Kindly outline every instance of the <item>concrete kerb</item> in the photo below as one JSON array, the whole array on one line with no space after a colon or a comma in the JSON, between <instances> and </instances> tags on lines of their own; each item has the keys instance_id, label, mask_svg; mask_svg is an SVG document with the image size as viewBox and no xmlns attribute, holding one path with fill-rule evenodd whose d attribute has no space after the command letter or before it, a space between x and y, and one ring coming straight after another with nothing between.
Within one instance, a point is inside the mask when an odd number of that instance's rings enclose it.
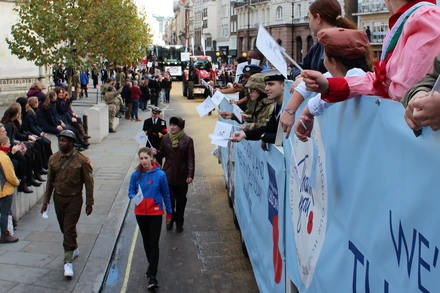
<instances>
[{"instance_id":1,"label":"concrete kerb","mask_svg":"<svg viewBox=\"0 0 440 293\"><path fill-rule=\"evenodd\" d=\"M107 274L113 253L123 225L128 209L130 201L127 196L127 192L132 171L137 165L137 151L132 160L132 163L125 176L122 184L108 214L85 265L80 277L73 291L75 293L81 293L100 292L103 287L104 280Z\"/></svg>"}]
</instances>

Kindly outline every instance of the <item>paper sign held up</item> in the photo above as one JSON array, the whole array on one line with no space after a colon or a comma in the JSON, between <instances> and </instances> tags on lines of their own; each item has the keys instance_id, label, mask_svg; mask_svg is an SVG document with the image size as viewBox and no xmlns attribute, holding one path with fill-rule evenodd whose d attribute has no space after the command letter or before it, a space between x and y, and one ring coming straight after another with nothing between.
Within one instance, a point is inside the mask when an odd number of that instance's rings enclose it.
<instances>
[{"instance_id":1,"label":"paper sign held up","mask_svg":"<svg viewBox=\"0 0 440 293\"><path fill-rule=\"evenodd\" d=\"M227 147L228 142L229 142L232 129L232 124L225 123L220 121L217 121L212 137L211 143L217 145L224 147Z\"/></svg>"},{"instance_id":2,"label":"paper sign held up","mask_svg":"<svg viewBox=\"0 0 440 293\"><path fill-rule=\"evenodd\" d=\"M261 23L259 26L256 45L260 51L272 64L277 70L287 78L287 64L285 60L280 46L272 37L264 27Z\"/></svg>"},{"instance_id":3,"label":"paper sign held up","mask_svg":"<svg viewBox=\"0 0 440 293\"><path fill-rule=\"evenodd\" d=\"M241 114L243 112L240 107L235 104L233 104L233 112L234 116L238 119L240 123L244 123L243 122Z\"/></svg>"},{"instance_id":4,"label":"paper sign held up","mask_svg":"<svg viewBox=\"0 0 440 293\"><path fill-rule=\"evenodd\" d=\"M212 99L211 97L212 101L215 105L219 105L224 98L224 96L218 89L213 96L212 95Z\"/></svg>"},{"instance_id":5,"label":"paper sign held up","mask_svg":"<svg viewBox=\"0 0 440 293\"><path fill-rule=\"evenodd\" d=\"M139 144L143 144L145 145L148 140L148 138L144 131L139 132L135 137L135 139Z\"/></svg>"},{"instance_id":6,"label":"paper sign held up","mask_svg":"<svg viewBox=\"0 0 440 293\"><path fill-rule=\"evenodd\" d=\"M216 105L209 96L208 98L205 99L203 103L199 104L196 108L197 111L200 117L202 117L206 115L210 112L215 109Z\"/></svg>"}]
</instances>

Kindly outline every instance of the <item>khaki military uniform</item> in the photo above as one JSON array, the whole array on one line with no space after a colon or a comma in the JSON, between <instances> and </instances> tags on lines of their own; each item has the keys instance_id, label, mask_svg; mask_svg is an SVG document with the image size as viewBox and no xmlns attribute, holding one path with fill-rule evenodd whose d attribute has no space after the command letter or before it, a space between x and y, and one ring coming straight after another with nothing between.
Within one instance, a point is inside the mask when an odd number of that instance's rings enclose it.
<instances>
[{"instance_id":1,"label":"khaki military uniform","mask_svg":"<svg viewBox=\"0 0 440 293\"><path fill-rule=\"evenodd\" d=\"M101 86L101 92L103 98L108 91L109 86L111 86L111 84L107 83Z\"/></svg>"},{"instance_id":2,"label":"khaki military uniform","mask_svg":"<svg viewBox=\"0 0 440 293\"><path fill-rule=\"evenodd\" d=\"M121 72L118 72L116 75L116 88L123 87L123 86L125 83L126 77L125 73Z\"/></svg>"},{"instance_id":3,"label":"khaki military uniform","mask_svg":"<svg viewBox=\"0 0 440 293\"><path fill-rule=\"evenodd\" d=\"M261 127L266 125L270 118L272 114L274 106L274 103L267 98L260 100L261 101L248 99L250 100L247 103L245 114L250 116L245 120L247 123L245 126L245 130L249 130Z\"/></svg>"},{"instance_id":4,"label":"khaki military uniform","mask_svg":"<svg viewBox=\"0 0 440 293\"><path fill-rule=\"evenodd\" d=\"M49 204L53 192L53 199L58 222L64 237L63 243L65 254L64 262L71 262L73 257L73 251L78 247L76 237L77 239L76 225L79 219L81 213L83 201L82 190L85 183L86 191L86 205L94 205L94 200L93 193L94 189L93 170L88 157L78 152L74 158L69 163L63 171L61 168L64 164L73 154L75 151L74 149L70 152L64 155L60 150L49 158L47 181L43 204Z\"/></svg>"},{"instance_id":5,"label":"khaki military uniform","mask_svg":"<svg viewBox=\"0 0 440 293\"><path fill-rule=\"evenodd\" d=\"M123 88L122 87L116 92L107 92L103 98L107 105L108 105L109 111L109 129L114 129L114 119L116 115L119 110L122 100L123 99L119 96Z\"/></svg>"}]
</instances>

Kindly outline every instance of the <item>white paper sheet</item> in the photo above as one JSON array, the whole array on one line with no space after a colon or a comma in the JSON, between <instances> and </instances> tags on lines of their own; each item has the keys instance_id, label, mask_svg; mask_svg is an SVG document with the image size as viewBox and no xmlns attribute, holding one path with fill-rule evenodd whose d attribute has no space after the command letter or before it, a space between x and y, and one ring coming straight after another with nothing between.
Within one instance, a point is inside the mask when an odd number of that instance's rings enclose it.
<instances>
[{"instance_id":1,"label":"white paper sheet","mask_svg":"<svg viewBox=\"0 0 440 293\"><path fill-rule=\"evenodd\" d=\"M239 99L239 92L231 94L223 94L225 98L229 101L234 100L234 101L238 101Z\"/></svg>"},{"instance_id":2,"label":"white paper sheet","mask_svg":"<svg viewBox=\"0 0 440 293\"><path fill-rule=\"evenodd\" d=\"M261 23L259 26L256 45L260 51L277 70L287 78L287 64L284 58L281 48L278 44L264 27Z\"/></svg>"},{"instance_id":3,"label":"white paper sheet","mask_svg":"<svg viewBox=\"0 0 440 293\"><path fill-rule=\"evenodd\" d=\"M436 91L437 92L439 92L440 94L440 75L439 75L431 91L431 94Z\"/></svg>"},{"instance_id":4,"label":"white paper sheet","mask_svg":"<svg viewBox=\"0 0 440 293\"><path fill-rule=\"evenodd\" d=\"M213 144L218 145L226 148L230 139L230 135L232 130L232 124L225 123L220 121L217 121L214 131L215 132L211 135L216 139L212 139L211 142Z\"/></svg>"},{"instance_id":5,"label":"white paper sheet","mask_svg":"<svg viewBox=\"0 0 440 293\"><path fill-rule=\"evenodd\" d=\"M248 62L243 62L241 63L240 63L237 65L236 76L238 76L242 74L243 74L243 70L246 65L248 65Z\"/></svg>"},{"instance_id":6,"label":"white paper sheet","mask_svg":"<svg viewBox=\"0 0 440 293\"><path fill-rule=\"evenodd\" d=\"M259 66L260 64L260 60L256 59L251 59L251 63L252 65L256 65Z\"/></svg>"},{"instance_id":7,"label":"white paper sheet","mask_svg":"<svg viewBox=\"0 0 440 293\"><path fill-rule=\"evenodd\" d=\"M49 204L47 204L47 208L45 212L43 212L42 217L47 219L49 216Z\"/></svg>"},{"instance_id":8,"label":"white paper sheet","mask_svg":"<svg viewBox=\"0 0 440 293\"><path fill-rule=\"evenodd\" d=\"M139 184L138 188L138 192L131 200L136 206L140 204L141 203L143 199L143 195L142 190Z\"/></svg>"},{"instance_id":9,"label":"white paper sheet","mask_svg":"<svg viewBox=\"0 0 440 293\"><path fill-rule=\"evenodd\" d=\"M204 101L203 103L199 104L196 108L197 111L200 117L202 117L206 115L210 112L215 109L216 105L212 100L211 97L207 97Z\"/></svg>"},{"instance_id":10,"label":"white paper sheet","mask_svg":"<svg viewBox=\"0 0 440 293\"><path fill-rule=\"evenodd\" d=\"M223 99L224 97L224 96L218 89L213 96L212 95L212 99L211 97L212 101L215 105L219 105Z\"/></svg>"},{"instance_id":11,"label":"white paper sheet","mask_svg":"<svg viewBox=\"0 0 440 293\"><path fill-rule=\"evenodd\" d=\"M241 114L243 112L240 107L235 104L233 104L233 113L237 119L238 119L240 123L244 123L243 122Z\"/></svg>"},{"instance_id":12,"label":"white paper sheet","mask_svg":"<svg viewBox=\"0 0 440 293\"><path fill-rule=\"evenodd\" d=\"M135 137L135 140L140 144L146 145L145 144L147 143L148 139L148 138L144 131L139 132Z\"/></svg>"}]
</instances>

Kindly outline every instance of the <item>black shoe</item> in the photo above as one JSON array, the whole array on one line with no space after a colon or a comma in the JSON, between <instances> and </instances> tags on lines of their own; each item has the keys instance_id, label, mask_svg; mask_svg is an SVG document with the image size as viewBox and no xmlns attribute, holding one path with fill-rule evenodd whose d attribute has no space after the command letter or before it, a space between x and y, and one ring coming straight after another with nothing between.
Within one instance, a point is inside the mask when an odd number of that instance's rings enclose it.
<instances>
[{"instance_id":1,"label":"black shoe","mask_svg":"<svg viewBox=\"0 0 440 293\"><path fill-rule=\"evenodd\" d=\"M109 129L109 133L115 133L117 132L113 129Z\"/></svg>"},{"instance_id":2,"label":"black shoe","mask_svg":"<svg viewBox=\"0 0 440 293\"><path fill-rule=\"evenodd\" d=\"M34 176L33 177L37 180L41 182L45 182L46 180L42 178L40 174L34 174Z\"/></svg>"},{"instance_id":3,"label":"black shoe","mask_svg":"<svg viewBox=\"0 0 440 293\"><path fill-rule=\"evenodd\" d=\"M29 194L29 193L33 193L33 191L28 188L25 184L22 184L22 185L18 187L18 192L21 192Z\"/></svg>"},{"instance_id":4,"label":"black shoe","mask_svg":"<svg viewBox=\"0 0 440 293\"><path fill-rule=\"evenodd\" d=\"M33 179L32 180L28 180L26 183L27 186L32 186L37 187L41 186L41 183L36 181Z\"/></svg>"},{"instance_id":5,"label":"black shoe","mask_svg":"<svg viewBox=\"0 0 440 293\"><path fill-rule=\"evenodd\" d=\"M173 226L173 222L168 223L170 224L166 224L166 230L170 231L171 229L172 231Z\"/></svg>"},{"instance_id":6,"label":"black shoe","mask_svg":"<svg viewBox=\"0 0 440 293\"><path fill-rule=\"evenodd\" d=\"M151 277L149 280L148 285L148 289L152 289L159 288L158 282L156 278L155 277Z\"/></svg>"},{"instance_id":7,"label":"black shoe","mask_svg":"<svg viewBox=\"0 0 440 293\"><path fill-rule=\"evenodd\" d=\"M183 228L183 224L181 224L177 223L176 226L176 233L182 233L184 229Z\"/></svg>"},{"instance_id":8,"label":"black shoe","mask_svg":"<svg viewBox=\"0 0 440 293\"><path fill-rule=\"evenodd\" d=\"M42 174L40 175L44 175L48 174L48 173L47 169L45 169L43 168L40 173Z\"/></svg>"}]
</instances>

